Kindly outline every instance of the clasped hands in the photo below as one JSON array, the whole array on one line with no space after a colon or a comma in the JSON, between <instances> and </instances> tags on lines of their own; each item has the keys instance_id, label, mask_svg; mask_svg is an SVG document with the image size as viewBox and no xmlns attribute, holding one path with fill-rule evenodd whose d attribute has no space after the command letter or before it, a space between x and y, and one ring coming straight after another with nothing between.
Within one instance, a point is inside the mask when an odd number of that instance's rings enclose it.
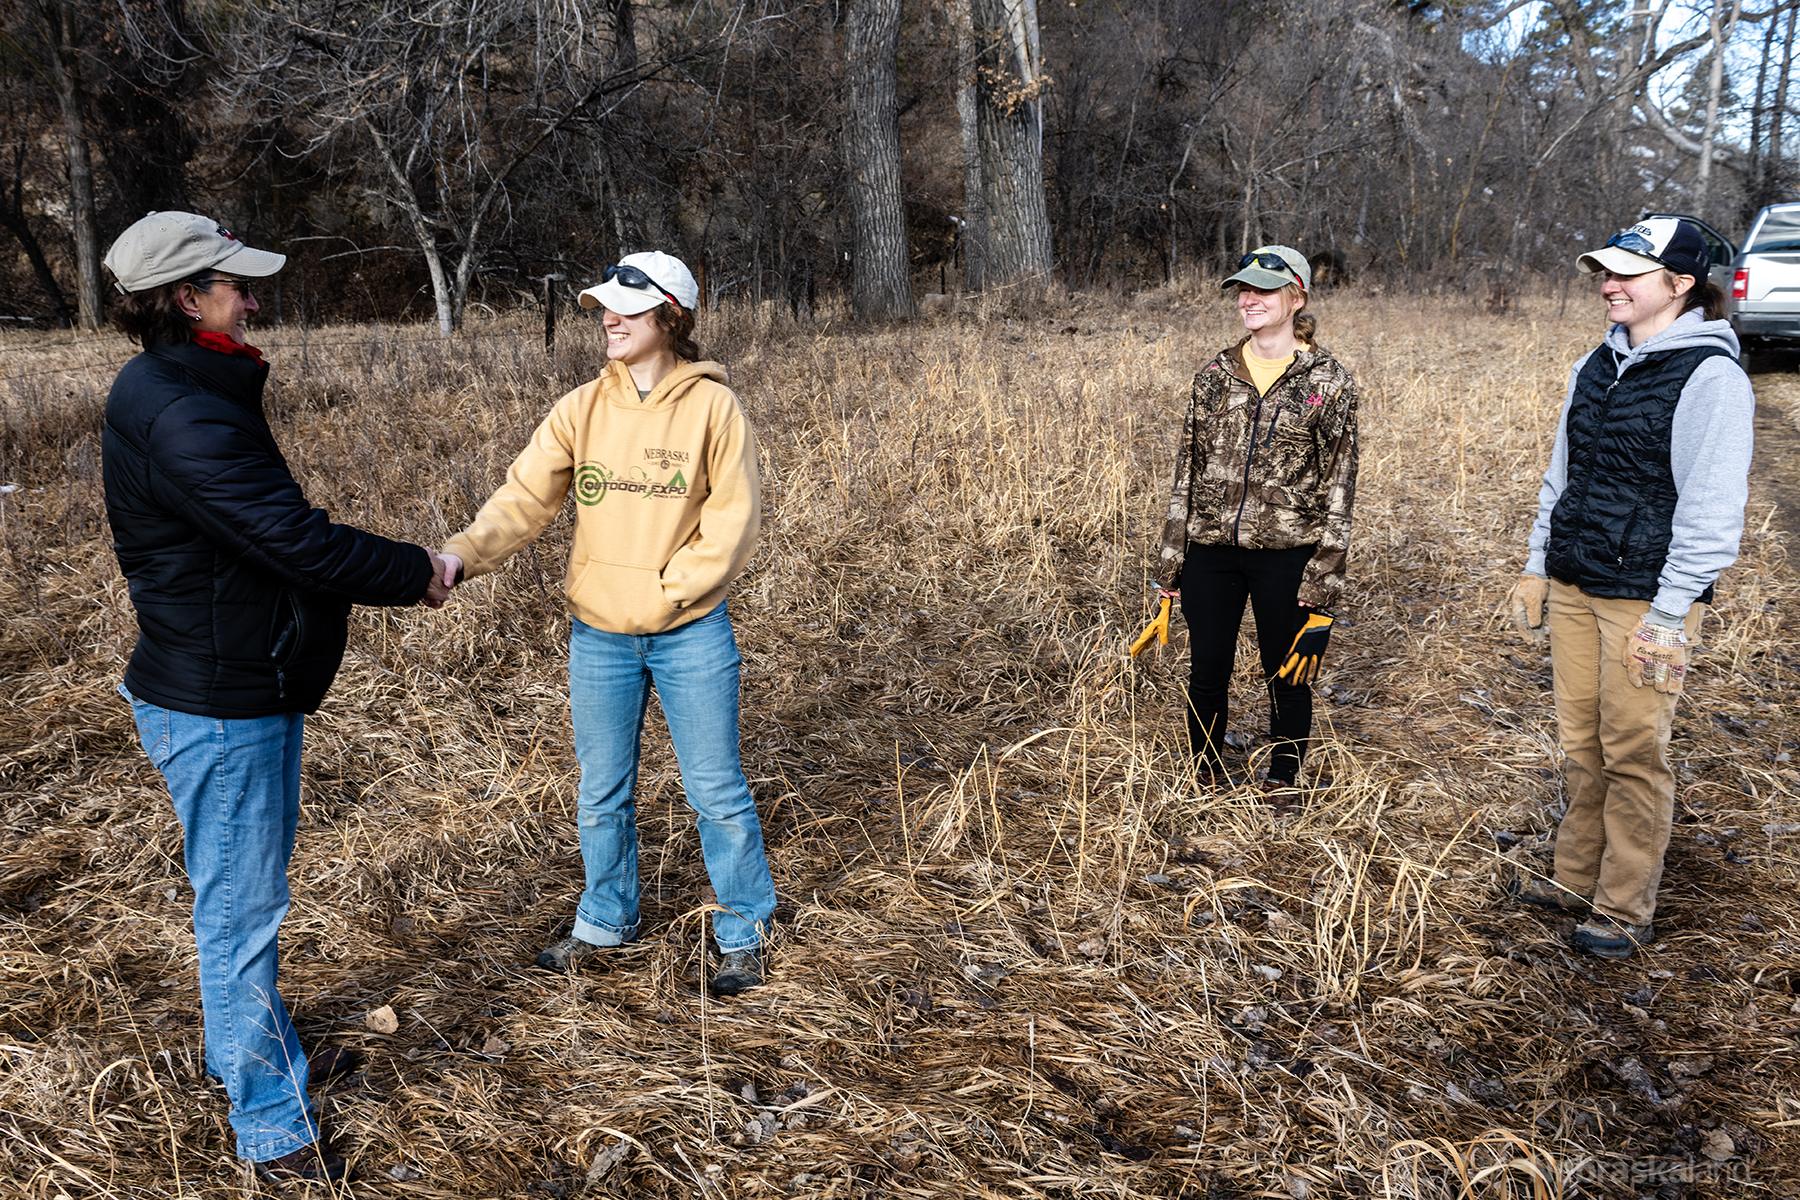
<instances>
[{"instance_id":1,"label":"clasped hands","mask_svg":"<svg viewBox=\"0 0 1800 1200\"><path fill-rule=\"evenodd\" d=\"M463 562L457 555L443 554L427 548L427 552L432 561L433 575L425 593L418 603L426 607L437 609L443 607L463 570Z\"/></svg>"}]
</instances>

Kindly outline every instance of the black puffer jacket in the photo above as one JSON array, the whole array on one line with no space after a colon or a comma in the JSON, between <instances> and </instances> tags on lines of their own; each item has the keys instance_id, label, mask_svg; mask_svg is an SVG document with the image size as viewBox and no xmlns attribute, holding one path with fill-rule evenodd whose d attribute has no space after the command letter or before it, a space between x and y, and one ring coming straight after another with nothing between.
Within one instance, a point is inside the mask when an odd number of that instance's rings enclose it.
<instances>
[{"instance_id":1,"label":"black puffer jacket","mask_svg":"<svg viewBox=\"0 0 1800 1200\"><path fill-rule=\"evenodd\" d=\"M316 711L342 659L351 604L404 605L420 600L431 578L431 561L425 549L331 522L326 512L312 508L289 471L261 409L268 366L194 345L156 344L129 362L114 381L107 405L102 444L106 498L118 558L129 584L141 631L124 682L135 697L177 711L227 719Z\"/></svg>"}]
</instances>

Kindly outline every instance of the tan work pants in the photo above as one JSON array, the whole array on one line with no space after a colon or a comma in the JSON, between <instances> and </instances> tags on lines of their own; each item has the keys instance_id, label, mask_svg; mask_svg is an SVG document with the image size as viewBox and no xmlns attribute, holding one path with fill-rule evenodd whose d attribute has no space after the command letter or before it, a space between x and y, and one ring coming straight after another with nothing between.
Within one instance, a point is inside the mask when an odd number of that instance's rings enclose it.
<instances>
[{"instance_id":1,"label":"tan work pants","mask_svg":"<svg viewBox=\"0 0 1800 1200\"><path fill-rule=\"evenodd\" d=\"M1650 606L1648 602L1602 598L1552 579L1546 618L1551 640L1555 704L1565 765L1567 810L1555 840L1555 879L1563 888L1591 899L1597 912L1636 926L1651 924L1671 828L1676 781L1666 753L1677 696L1656 691L1653 686L1634 687L1627 679L1623 656L1626 641ZM1703 607L1696 603L1687 616L1686 637L1696 645Z\"/></svg>"}]
</instances>

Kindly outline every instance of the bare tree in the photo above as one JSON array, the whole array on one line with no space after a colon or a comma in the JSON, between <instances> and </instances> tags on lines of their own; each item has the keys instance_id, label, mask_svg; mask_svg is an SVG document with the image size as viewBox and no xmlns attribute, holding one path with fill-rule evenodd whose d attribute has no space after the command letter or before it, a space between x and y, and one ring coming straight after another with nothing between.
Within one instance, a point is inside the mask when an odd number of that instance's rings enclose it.
<instances>
[{"instance_id":1,"label":"bare tree","mask_svg":"<svg viewBox=\"0 0 1800 1200\"><path fill-rule=\"evenodd\" d=\"M460 325L471 282L490 248L494 224L505 222L516 199L511 189L520 172L544 155L549 141L607 106L655 72L638 63L616 72L613 33L630 22L618 20L617 0L485 0L406 3L401 0L302 0L291 8L259 10L237 27L232 47L232 94L239 100L259 100L310 132L309 153L348 160L371 204L397 209L426 262L440 332L447 336Z\"/></svg>"},{"instance_id":2,"label":"bare tree","mask_svg":"<svg viewBox=\"0 0 1800 1200\"><path fill-rule=\"evenodd\" d=\"M851 289L853 308L862 317L895 318L910 316L912 306L908 242L901 186L901 153L898 122L897 59L901 12L900 0L851 0L846 23L843 134L851 207L852 242Z\"/></svg>"},{"instance_id":3,"label":"bare tree","mask_svg":"<svg viewBox=\"0 0 1800 1200\"><path fill-rule=\"evenodd\" d=\"M104 321L94 165L88 130L87 103L81 48L82 32L74 9L67 0L35 0L31 7L28 25L36 36L40 67L51 81L57 102L69 197L69 222L75 248L77 317L80 328L95 329Z\"/></svg>"},{"instance_id":4,"label":"bare tree","mask_svg":"<svg viewBox=\"0 0 1800 1200\"><path fill-rule=\"evenodd\" d=\"M1727 44L1742 12L1742 0L1731 0L1728 16L1724 0L1714 0L1709 10L1709 33L1712 40L1705 123L1701 142L1697 175L1697 207L1701 215L1707 215L1711 178L1711 168L1714 157Z\"/></svg>"},{"instance_id":5,"label":"bare tree","mask_svg":"<svg viewBox=\"0 0 1800 1200\"><path fill-rule=\"evenodd\" d=\"M1044 190L1042 96L1049 81L1042 67L1036 0L969 0L977 50L977 118L988 232L986 269L989 283L1005 283L1047 277L1052 267L1052 244Z\"/></svg>"},{"instance_id":6,"label":"bare tree","mask_svg":"<svg viewBox=\"0 0 1800 1200\"><path fill-rule=\"evenodd\" d=\"M972 15L973 0L954 0L956 101L962 157L963 202L959 241L962 251L962 287L977 292L985 286L987 258L987 217L978 116L977 83L978 65Z\"/></svg>"}]
</instances>

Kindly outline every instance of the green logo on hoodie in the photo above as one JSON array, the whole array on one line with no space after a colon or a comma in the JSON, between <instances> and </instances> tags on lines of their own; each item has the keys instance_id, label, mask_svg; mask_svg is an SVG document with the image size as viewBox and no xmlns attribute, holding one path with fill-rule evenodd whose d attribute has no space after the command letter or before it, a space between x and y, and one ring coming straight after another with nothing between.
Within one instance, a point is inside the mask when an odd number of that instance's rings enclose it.
<instances>
[{"instance_id":1,"label":"green logo on hoodie","mask_svg":"<svg viewBox=\"0 0 1800 1200\"><path fill-rule=\"evenodd\" d=\"M606 470L603 466L594 464L585 464L576 469L573 483L577 503L590 506L599 504L605 498L613 472Z\"/></svg>"}]
</instances>

